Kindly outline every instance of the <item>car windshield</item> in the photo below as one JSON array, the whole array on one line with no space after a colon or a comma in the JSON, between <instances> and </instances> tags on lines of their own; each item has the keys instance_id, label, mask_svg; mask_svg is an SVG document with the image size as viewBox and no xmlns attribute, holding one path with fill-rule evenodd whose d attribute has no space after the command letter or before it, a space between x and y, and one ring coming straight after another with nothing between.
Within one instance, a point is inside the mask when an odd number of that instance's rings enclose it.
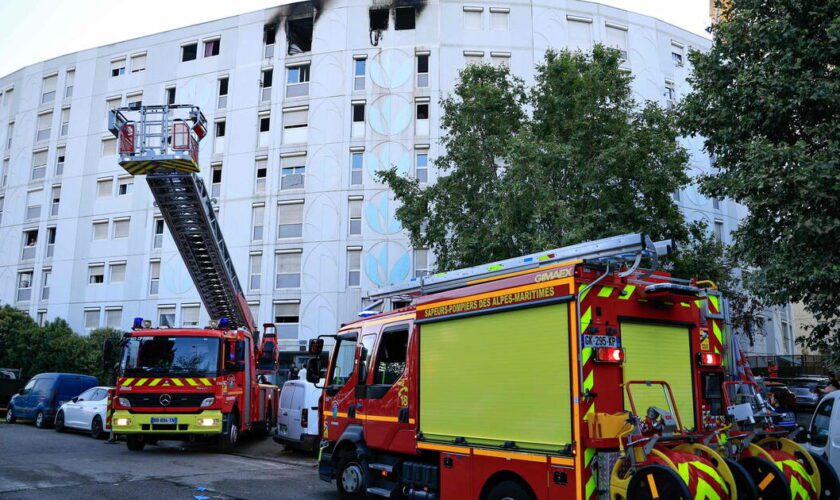
<instances>
[{"instance_id":1,"label":"car windshield","mask_svg":"<svg viewBox=\"0 0 840 500\"><path fill-rule=\"evenodd\" d=\"M124 348L121 367L124 376L163 375L178 376L216 376L219 364L219 349L220 339L212 337L196 337L190 336L180 337L149 336L130 338Z\"/></svg>"}]
</instances>

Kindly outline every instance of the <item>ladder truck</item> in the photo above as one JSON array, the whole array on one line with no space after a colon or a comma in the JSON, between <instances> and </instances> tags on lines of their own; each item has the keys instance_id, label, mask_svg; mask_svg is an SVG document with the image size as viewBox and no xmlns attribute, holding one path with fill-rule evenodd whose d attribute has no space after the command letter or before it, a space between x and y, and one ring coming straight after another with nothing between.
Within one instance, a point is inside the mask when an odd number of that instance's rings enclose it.
<instances>
[{"instance_id":1,"label":"ladder truck","mask_svg":"<svg viewBox=\"0 0 840 500\"><path fill-rule=\"evenodd\" d=\"M674 278L656 269L658 258L672 251L670 241L655 243L642 234L628 234L410 280L370 294L367 299L384 311L340 327L334 339L321 399L319 477L334 482L343 499L376 498L518 500L549 499L750 499L778 497L797 498L778 473L768 485L767 470L779 471L774 464L741 459L747 456L726 453L724 430L728 421L725 391L727 348L719 294L702 282ZM307 381L318 384L321 362L317 356L307 363ZM319 355L323 348L324 338L310 340L309 353ZM791 458L811 467L805 454Z\"/></svg>"},{"instance_id":2,"label":"ladder truck","mask_svg":"<svg viewBox=\"0 0 840 500\"><path fill-rule=\"evenodd\" d=\"M122 341L115 393L112 400L112 432L118 437L125 436L129 450L137 451L160 440L215 440L222 451L230 451L243 431L267 435L276 420L278 388L267 381L276 377L278 363L274 325L264 325L265 334L261 338L240 285L210 197L199 173L198 143L206 134L207 121L198 107L189 105L152 105L120 108L109 112L109 130L118 138L119 164L132 175L145 175L150 190L211 320L208 328L153 328L149 320L135 317L133 328ZM106 359L114 357L114 346L104 345Z\"/></svg>"}]
</instances>

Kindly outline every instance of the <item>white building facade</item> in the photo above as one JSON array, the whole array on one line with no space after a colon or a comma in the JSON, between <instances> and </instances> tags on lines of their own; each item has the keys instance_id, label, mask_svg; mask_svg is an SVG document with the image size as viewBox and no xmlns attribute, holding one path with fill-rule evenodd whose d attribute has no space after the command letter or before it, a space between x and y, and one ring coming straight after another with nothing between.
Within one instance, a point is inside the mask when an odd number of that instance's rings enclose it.
<instances>
[{"instance_id":1,"label":"white building facade","mask_svg":"<svg viewBox=\"0 0 840 500\"><path fill-rule=\"evenodd\" d=\"M688 50L709 48L711 41L650 17L594 3L573 0L545 2L523 0L463 2L446 1L406 2L336 0L314 3L302 2L196 25L62 56L23 68L0 79L0 302L25 310L40 322L62 317L81 333L103 325L128 329L134 317L151 318L156 325L203 326L209 320L143 179L129 176L117 165L116 142L106 129L108 110L135 102L200 105L212 127L201 145L202 175L218 204L220 221L241 282L258 323L277 322L287 352L295 352L309 339L355 318L365 291L430 271L434 258L422 249L413 249L394 216L395 203L386 187L375 181L374 172L395 165L403 173L432 183L437 175L431 160L439 154L440 98L452 90L460 69L473 61L507 65L528 83L547 48L590 48L597 42L623 50L636 98L668 104L687 92ZM702 218L725 240L744 210L728 201L709 200L690 187L674 196L690 220ZM684 141L692 154L691 169L695 175L710 167L699 138Z\"/></svg>"}]
</instances>

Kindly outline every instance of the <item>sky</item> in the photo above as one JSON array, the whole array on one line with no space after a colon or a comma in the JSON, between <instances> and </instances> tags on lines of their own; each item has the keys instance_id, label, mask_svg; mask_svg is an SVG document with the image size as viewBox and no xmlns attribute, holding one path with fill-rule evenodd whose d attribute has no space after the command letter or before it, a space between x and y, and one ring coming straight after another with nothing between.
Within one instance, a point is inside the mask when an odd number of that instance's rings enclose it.
<instances>
[{"instance_id":1,"label":"sky","mask_svg":"<svg viewBox=\"0 0 840 500\"><path fill-rule=\"evenodd\" d=\"M0 0L0 76L4 76L25 66L65 54L185 26L287 3L283 0L180 0ZM601 0L597 3L614 6L655 17L698 34L708 36L704 30L709 23L708 0Z\"/></svg>"}]
</instances>

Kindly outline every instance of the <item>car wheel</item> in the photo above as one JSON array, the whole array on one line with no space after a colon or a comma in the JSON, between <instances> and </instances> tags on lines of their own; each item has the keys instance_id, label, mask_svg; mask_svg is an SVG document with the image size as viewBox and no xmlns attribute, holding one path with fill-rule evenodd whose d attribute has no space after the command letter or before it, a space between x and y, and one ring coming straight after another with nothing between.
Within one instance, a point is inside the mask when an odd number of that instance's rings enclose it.
<instances>
[{"instance_id":1,"label":"car wheel","mask_svg":"<svg viewBox=\"0 0 840 500\"><path fill-rule=\"evenodd\" d=\"M5 419L6 423L11 424L15 423L16 419L15 415L14 414L14 409L11 407L9 407L6 412Z\"/></svg>"},{"instance_id":2,"label":"car wheel","mask_svg":"<svg viewBox=\"0 0 840 500\"><path fill-rule=\"evenodd\" d=\"M239 431L237 414L235 412L228 415L228 430L227 434L223 432L218 436L218 450L223 453L228 453L232 452L238 440L238 435Z\"/></svg>"},{"instance_id":3,"label":"car wheel","mask_svg":"<svg viewBox=\"0 0 840 500\"><path fill-rule=\"evenodd\" d=\"M56 416L55 421L55 430L58 432L64 432L68 429L65 426L65 417L63 411L59 411Z\"/></svg>"},{"instance_id":4,"label":"car wheel","mask_svg":"<svg viewBox=\"0 0 840 500\"><path fill-rule=\"evenodd\" d=\"M46 427L46 423L44 413L43 411L38 411L36 415L35 422L35 426L40 429L44 429Z\"/></svg>"},{"instance_id":5,"label":"car wheel","mask_svg":"<svg viewBox=\"0 0 840 500\"><path fill-rule=\"evenodd\" d=\"M105 436L102 423L100 416L96 415L93 419L91 425L91 436L95 439L103 439Z\"/></svg>"},{"instance_id":6,"label":"car wheel","mask_svg":"<svg viewBox=\"0 0 840 500\"><path fill-rule=\"evenodd\" d=\"M142 435L129 434L126 439L128 449L131 451L136 451L138 452L143 450L146 443Z\"/></svg>"},{"instance_id":7,"label":"car wheel","mask_svg":"<svg viewBox=\"0 0 840 500\"><path fill-rule=\"evenodd\" d=\"M336 484L339 495L343 500L358 500L365 499L369 482L368 471L368 465L365 459L358 456L355 451L346 451L340 456L337 467Z\"/></svg>"}]
</instances>

